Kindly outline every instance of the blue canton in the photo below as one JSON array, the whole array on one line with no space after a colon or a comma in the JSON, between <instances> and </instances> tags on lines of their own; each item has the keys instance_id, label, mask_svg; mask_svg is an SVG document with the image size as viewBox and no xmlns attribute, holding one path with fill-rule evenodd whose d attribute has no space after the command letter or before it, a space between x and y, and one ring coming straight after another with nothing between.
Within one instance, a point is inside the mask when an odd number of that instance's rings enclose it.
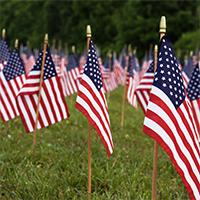
<instances>
[{"instance_id":1,"label":"blue canton","mask_svg":"<svg viewBox=\"0 0 200 200\"><path fill-rule=\"evenodd\" d=\"M69 71L79 66L78 65L78 64L76 56L73 54L71 54L68 58L67 71Z\"/></svg>"},{"instance_id":2,"label":"blue canton","mask_svg":"<svg viewBox=\"0 0 200 200\"><path fill-rule=\"evenodd\" d=\"M6 80L8 81L15 78L15 77L19 76L23 74L25 74L25 70L21 57L20 59L19 51L16 49L14 49L11 54L8 61L7 65L3 68L3 72Z\"/></svg>"},{"instance_id":3,"label":"blue canton","mask_svg":"<svg viewBox=\"0 0 200 200\"><path fill-rule=\"evenodd\" d=\"M198 64L197 64L193 72L190 80L188 85L188 89L187 90L189 99L192 100L200 99L200 70Z\"/></svg>"},{"instance_id":4,"label":"blue canton","mask_svg":"<svg viewBox=\"0 0 200 200\"><path fill-rule=\"evenodd\" d=\"M8 49L8 46L5 40L0 40L0 62L5 61L7 61L9 59L10 53Z\"/></svg>"},{"instance_id":5,"label":"blue canton","mask_svg":"<svg viewBox=\"0 0 200 200\"><path fill-rule=\"evenodd\" d=\"M158 66L156 71L153 85L157 87L161 90L168 96L175 107L177 109L183 102L186 96L182 77L181 72L178 66L178 63L171 45L167 38L164 36L161 40L160 45L160 49L158 59Z\"/></svg>"},{"instance_id":6,"label":"blue canton","mask_svg":"<svg viewBox=\"0 0 200 200\"><path fill-rule=\"evenodd\" d=\"M52 77L57 76L57 74L54 63L51 56L50 49L48 48L47 47L45 59L44 72L44 80L52 78ZM35 71L36 69L36 71L41 70L43 55L43 50L41 50L39 54L39 56L36 62L36 63L31 71Z\"/></svg>"},{"instance_id":7,"label":"blue canton","mask_svg":"<svg viewBox=\"0 0 200 200\"><path fill-rule=\"evenodd\" d=\"M93 43L94 42L90 41L89 49L88 53L87 60L86 64L84 68L84 72L91 80L97 89L99 91L103 86L102 78L100 69L97 58L97 54Z\"/></svg>"},{"instance_id":8,"label":"blue canton","mask_svg":"<svg viewBox=\"0 0 200 200\"><path fill-rule=\"evenodd\" d=\"M150 65L146 73L154 73L154 64L153 60L150 64Z\"/></svg>"}]
</instances>

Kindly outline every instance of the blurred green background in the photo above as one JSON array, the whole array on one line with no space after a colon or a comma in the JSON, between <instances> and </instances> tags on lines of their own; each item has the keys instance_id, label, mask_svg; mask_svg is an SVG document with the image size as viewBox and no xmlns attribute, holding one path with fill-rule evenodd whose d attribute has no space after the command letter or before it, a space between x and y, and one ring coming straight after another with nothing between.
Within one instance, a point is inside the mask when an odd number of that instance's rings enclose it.
<instances>
[{"instance_id":1,"label":"blurred green background","mask_svg":"<svg viewBox=\"0 0 200 200\"><path fill-rule=\"evenodd\" d=\"M118 52L122 49L125 44L132 44L133 47L137 47L139 57L142 57L151 44L158 43L159 20L162 15L167 16L167 33L173 43L177 49L181 49L182 54L199 48L200 44L200 1L190 0L186 1L182 0L159 1L123 0L119 1L111 0L99 1L95 0L63 1L55 1L51 0L41 1L29 1L10 0L6 1L0 1L0 28L6 28L8 33L8 40L13 45L16 37L20 39L24 44L29 41L31 47L40 47L42 41L45 33L48 32L51 44L54 39L62 41L62 47L68 45L68 47L75 44L80 53L84 49L85 43L85 29L87 24L91 24L93 39L101 49L103 53L107 52L110 48Z\"/></svg>"}]
</instances>

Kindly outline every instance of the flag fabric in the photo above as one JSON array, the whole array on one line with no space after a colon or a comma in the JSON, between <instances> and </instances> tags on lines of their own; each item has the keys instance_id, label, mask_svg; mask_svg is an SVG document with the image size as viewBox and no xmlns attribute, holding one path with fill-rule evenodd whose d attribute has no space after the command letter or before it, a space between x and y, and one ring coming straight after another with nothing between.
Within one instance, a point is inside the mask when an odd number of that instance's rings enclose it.
<instances>
[{"instance_id":1,"label":"flag fabric","mask_svg":"<svg viewBox=\"0 0 200 200\"><path fill-rule=\"evenodd\" d=\"M148 69L143 76L143 77L140 81L138 86L137 87L135 91L135 93L137 100L141 107L144 113L146 112L147 107L149 99L150 92L152 87L154 76L154 66L152 61Z\"/></svg>"},{"instance_id":2,"label":"flag fabric","mask_svg":"<svg viewBox=\"0 0 200 200\"><path fill-rule=\"evenodd\" d=\"M136 56L134 55L135 56L131 56L129 60L128 74L128 78L127 82L128 80L127 93L127 98L129 103L135 108L137 108L137 101L135 93L135 90L138 84L139 80L139 64L138 64Z\"/></svg>"},{"instance_id":3,"label":"flag fabric","mask_svg":"<svg viewBox=\"0 0 200 200\"><path fill-rule=\"evenodd\" d=\"M16 97L26 78L25 77L25 70L24 66L17 49L14 49L9 57L7 64L3 69L2 73L0 75L0 114L3 120L4 121L8 121L18 116L19 115L16 103Z\"/></svg>"},{"instance_id":4,"label":"flag fabric","mask_svg":"<svg viewBox=\"0 0 200 200\"><path fill-rule=\"evenodd\" d=\"M5 40L0 40L0 71L2 71L7 62L9 58L10 54L7 43Z\"/></svg>"},{"instance_id":5,"label":"flag fabric","mask_svg":"<svg viewBox=\"0 0 200 200\"><path fill-rule=\"evenodd\" d=\"M94 45L92 41L90 41L89 49L88 54L86 66L85 65L84 70L80 83L78 94L76 101L76 108L86 116L89 122L96 130L100 138L106 149L108 155L111 155L113 151L113 144L111 132L110 127L110 123L107 105L106 100L104 94L103 84L102 80L102 76L98 62L97 58L97 54Z\"/></svg>"},{"instance_id":6,"label":"flag fabric","mask_svg":"<svg viewBox=\"0 0 200 200\"><path fill-rule=\"evenodd\" d=\"M197 137L197 133L194 127L194 122L190 102L186 95L181 74L181 71L178 66L178 63L171 45L165 35L161 40L158 61L157 69L155 73L154 80L146 113L144 123L144 132L156 140L159 145L164 149L170 158L181 178L188 192L191 199L195 200L200 199L200 148Z\"/></svg>"},{"instance_id":7,"label":"flag fabric","mask_svg":"<svg viewBox=\"0 0 200 200\"><path fill-rule=\"evenodd\" d=\"M189 83L188 86L187 90L188 96L190 100L192 106L192 110L194 115L195 124L196 124L197 131L199 134L200 137L200 69L198 64L197 64L193 72ZM199 141L200 143L200 140Z\"/></svg>"},{"instance_id":8,"label":"flag fabric","mask_svg":"<svg viewBox=\"0 0 200 200\"><path fill-rule=\"evenodd\" d=\"M66 87L66 95L69 96L77 92L78 91L79 83L80 71L79 73L78 63L77 63L75 55L74 56L73 54L68 57L68 61L67 70L65 71Z\"/></svg>"},{"instance_id":9,"label":"flag fabric","mask_svg":"<svg viewBox=\"0 0 200 200\"><path fill-rule=\"evenodd\" d=\"M43 128L53 124L69 117L69 114L67 106L58 76L57 75L54 63L53 63L49 48L47 48L45 59L44 70L44 75L42 78L42 83L41 90L39 91L40 80L42 63L43 55L43 51L41 50L38 58L33 68L27 76L27 78L17 97L17 103L21 119L27 132L31 132L34 131L36 120L36 113L38 102L38 96L40 92L39 113L38 116L37 129Z\"/></svg>"}]
</instances>

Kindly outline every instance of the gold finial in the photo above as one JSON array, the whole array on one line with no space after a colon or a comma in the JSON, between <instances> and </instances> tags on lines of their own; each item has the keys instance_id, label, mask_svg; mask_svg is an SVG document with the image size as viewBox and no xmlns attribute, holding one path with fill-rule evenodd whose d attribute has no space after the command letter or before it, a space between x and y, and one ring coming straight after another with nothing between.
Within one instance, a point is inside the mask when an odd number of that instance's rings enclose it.
<instances>
[{"instance_id":1,"label":"gold finial","mask_svg":"<svg viewBox=\"0 0 200 200\"><path fill-rule=\"evenodd\" d=\"M91 29L90 25L87 25L86 32L86 36L90 38L92 34L91 33Z\"/></svg>"},{"instance_id":2,"label":"gold finial","mask_svg":"<svg viewBox=\"0 0 200 200\"><path fill-rule=\"evenodd\" d=\"M17 38L15 41L15 48L18 49L19 41Z\"/></svg>"},{"instance_id":3,"label":"gold finial","mask_svg":"<svg viewBox=\"0 0 200 200\"><path fill-rule=\"evenodd\" d=\"M162 16L160 22L160 31L159 29L160 34L165 34L166 32L166 17L164 16Z\"/></svg>"},{"instance_id":4,"label":"gold finial","mask_svg":"<svg viewBox=\"0 0 200 200\"><path fill-rule=\"evenodd\" d=\"M75 53L76 51L75 45L72 45L72 53Z\"/></svg>"},{"instance_id":5,"label":"gold finial","mask_svg":"<svg viewBox=\"0 0 200 200\"><path fill-rule=\"evenodd\" d=\"M2 29L2 39L5 39L6 35L6 29Z\"/></svg>"},{"instance_id":6,"label":"gold finial","mask_svg":"<svg viewBox=\"0 0 200 200\"><path fill-rule=\"evenodd\" d=\"M48 44L48 34L47 33L45 34L44 43Z\"/></svg>"}]
</instances>

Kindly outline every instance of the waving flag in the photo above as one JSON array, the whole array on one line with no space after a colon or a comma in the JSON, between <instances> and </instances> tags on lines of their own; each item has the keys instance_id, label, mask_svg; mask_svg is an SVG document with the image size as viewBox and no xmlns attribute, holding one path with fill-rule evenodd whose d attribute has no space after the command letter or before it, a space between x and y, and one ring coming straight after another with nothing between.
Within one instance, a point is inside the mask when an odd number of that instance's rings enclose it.
<instances>
[{"instance_id":1,"label":"waving flag","mask_svg":"<svg viewBox=\"0 0 200 200\"><path fill-rule=\"evenodd\" d=\"M8 46L5 40L0 40L0 71L3 69L7 62L9 58L10 54L8 47Z\"/></svg>"},{"instance_id":2,"label":"waving flag","mask_svg":"<svg viewBox=\"0 0 200 200\"><path fill-rule=\"evenodd\" d=\"M66 92L67 96L69 96L77 92L78 90L79 82L79 78L78 80L79 76L80 72L79 73L78 63L76 59L75 54L74 56L73 54L68 57L68 61L67 70L65 71L66 85Z\"/></svg>"},{"instance_id":3,"label":"waving flag","mask_svg":"<svg viewBox=\"0 0 200 200\"><path fill-rule=\"evenodd\" d=\"M138 102L140 105L144 113L146 112L147 107L149 99L150 92L152 87L154 75L154 69L153 62L152 62L149 67L149 68L145 73L143 76L143 77L140 81L139 85L137 87L135 92Z\"/></svg>"},{"instance_id":4,"label":"waving flag","mask_svg":"<svg viewBox=\"0 0 200 200\"><path fill-rule=\"evenodd\" d=\"M76 108L82 112L87 118L88 120L93 126L96 130L101 139L101 140L105 147L107 151L108 155L111 155L113 151L113 145L111 133L110 128L110 123L107 106L106 100L104 94L102 78L99 65L98 63L96 51L92 41L90 41L89 49L86 66L85 65L84 70L80 84L78 95L76 101Z\"/></svg>"},{"instance_id":5,"label":"waving flag","mask_svg":"<svg viewBox=\"0 0 200 200\"><path fill-rule=\"evenodd\" d=\"M54 63L53 63L49 48L47 48L46 56L45 58L44 73L42 85L40 93L41 95L39 106L39 113L38 118L37 129L43 128L60 121L69 117L69 113L59 79L57 75ZM20 115L21 118L27 132L31 132L34 131L36 120L36 113L38 102L39 87L40 81L42 61L43 55L43 51L41 51L35 65L28 75L26 80L17 97L17 103Z\"/></svg>"},{"instance_id":6,"label":"waving flag","mask_svg":"<svg viewBox=\"0 0 200 200\"><path fill-rule=\"evenodd\" d=\"M188 92L188 96L190 100L192 106L193 114L194 112L194 117L196 124L197 131L199 134L200 137L200 69L198 63L195 67L190 80L187 91Z\"/></svg>"},{"instance_id":7,"label":"waving flag","mask_svg":"<svg viewBox=\"0 0 200 200\"><path fill-rule=\"evenodd\" d=\"M139 65L136 57L134 55L132 58L131 56L129 60L128 75L128 80L127 97L128 101L132 106L136 108L137 106L137 101L135 93L135 90L138 84L139 80Z\"/></svg>"},{"instance_id":8,"label":"waving flag","mask_svg":"<svg viewBox=\"0 0 200 200\"><path fill-rule=\"evenodd\" d=\"M19 115L16 103L16 97L25 80L25 69L22 61L19 55L18 49L14 49L10 56L7 64L3 69L3 71L0 76L0 111L3 121L8 121L18 116Z\"/></svg>"},{"instance_id":9,"label":"waving flag","mask_svg":"<svg viewBox=\"0 0 200 200\"><path fill-rule=\"evenodd\" d=\"M191 199L195 200L200 199L200 147L197 138L197 133L194 128L194 123L189 100L186 95L180 70L178 66L178 63L171 45L165 36L161 39L160 50L158 60L158 66L156 71L148 105L144 123L144 132L157 141L166 152L170 158L181 178L188 192Z\"/></svg>"}]
</instances>

